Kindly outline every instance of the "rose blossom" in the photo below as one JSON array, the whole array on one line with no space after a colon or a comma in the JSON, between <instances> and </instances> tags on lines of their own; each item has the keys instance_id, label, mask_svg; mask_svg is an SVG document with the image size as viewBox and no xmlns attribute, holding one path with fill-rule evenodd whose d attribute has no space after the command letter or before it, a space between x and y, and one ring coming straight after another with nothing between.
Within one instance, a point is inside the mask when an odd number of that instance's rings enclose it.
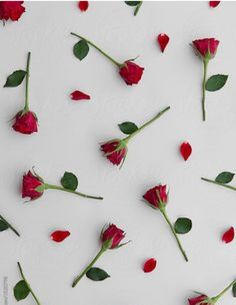
<instances>
[{"instance_id":1,"label":"rose blossom","mask_svg":"<svg viewBox=\"0 0 236 305\"><path fill-rule=\"evenodd\" d=\"M147 201L155 208L159 208L160 201L160 199L162 203L166 204L168 199L168 196L166 192L166 185L158 185L148 190L143 196L143 198Z\"/></svg>"},{"instance_id":2,"label":"rose blossom","mask_svg":"<svg viewBox=\"0 0 236 305\"><path fill-rule=\"evenodd\" d=\"M23 134L31 134L38 131L37 124L37 118L34 112L30 111L26 112L22 111L15 116L15 121L12 127L14 130Z\"/></svg>"},{"instance_id":3,"label":"rose blossom","mask_svg":"<svg viewBox=\"0 0 236 305\"><path fill-rule=\"evenodd\" d=\"M214 58L215 55L219 44L219 40L217 40L214 38L206 38L202 39L198 39L193 41L193 46L199 55L204 59L210 60L210 59Z\"/></svg>"},{"instance_id":4,"label":"rose blossom","mask_svg":"<svg viewBox=\"0 0 236 305\"><path fill-rule=\"evenodd\" d=\"M0 19L4 22L10 19L13 21L18 21L21 16L25 11L25 8L21 5L25 2L23 1L0 1Z\"/></svg>"},{"instance_id":5,"label":"rose blossom","mask_svg":"<svg viewBox=\"0 0 236 305\"><path fill-rule=\"evenodd\" d=\"M106 157L111 163L115 165L119 165L121 162L126 156L128 150L125 142L119 139L115 139L113 140L112 140L102 144L101 147L101 151L103 151Z\"/></svg>"},{"instance_id":6,"label":"rose blossom","mask_svg":"<svg viewBox=\"0 0 236 305\"><path fill-rule=\"evenodd\" d=\"M106 230L102 232L101 237L101 239L103 243L110 240L112 243L109 247L109 249L113 249L119 246L120 242L122 241L125 236L124 231L120 229L115 225L114 224L110 224Z\"/></svg>"},{"instance_id":7,"label":"rose blossom","mask_svg":"<svg viewBox=\"0 0 236 305\"><path fill-rule=\"evenodd\" d=\"M142 76L144 69L133 62L131 61L126 61L120 69L119 72L120 75L126 83L128 85L138 84Z\"/></svg>"},{"instance_id":8,"label":"rose blossom","mask_svg":"<svg viewBox=\"0 0 236 305\"><path fill-rule=\"evenodd\" d=\"M43 186L44 184L42 180L37 176L31 173L33 172L29 171L28 172L28 173L23 176L22 191L22 198L28 197L32 200L39 198L43 194L43 190L38 191L37 188Z\"/></svg>"}]
</instances>

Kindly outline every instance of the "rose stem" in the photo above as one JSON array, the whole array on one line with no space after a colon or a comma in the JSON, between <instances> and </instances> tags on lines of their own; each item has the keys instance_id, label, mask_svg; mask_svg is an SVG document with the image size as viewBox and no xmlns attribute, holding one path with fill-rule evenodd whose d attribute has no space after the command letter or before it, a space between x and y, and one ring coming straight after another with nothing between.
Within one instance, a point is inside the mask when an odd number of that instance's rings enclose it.
<instances>
[{"instance_id":1,"label":"rose stem","mask_svg":"<svg viewBox=\"0 0 236 305\"><path fill-rule=\"evenodd\" d=\"M26 79L25 94L25 104L24 111L27 112L29 111L29 100L28 96L29 86L29 76L30 62L31 54L32 53L28 52L27 60L26 73Z\"/></svg>"},{"instance_id":2,"label":"rose stem","mask_svg":"<svg viewBox=\"0 0 236 305\"><path fill-rule=\"evenodd\" d=\"M121 67L124 65L118 62L106 53L92 42L82 36L75 33L71 32L71 36L72 35L85 41L96 49L102 54L106 57L113 63L120 68Z\"/></svg>"},{"instance_id":3,"label":"rose stem","mask_svg":"<svg viewBox=\"0 0 236 305\"><path fill-rule=\"evenodd\" d=\"M20 237L20 235L16 229L1 215L0 214L0 219L4 221L13 232L19 237Z\"/></svg>"},{"instance_id":4,"label":"rose stem","mask_svg":"<svg viewBox=\"0 0 236 305\"><path fill-rule=\"evenodd\" d=\"M19 262L17 262L18 267L20 271L20 273L28 288L37 304L40 305L41 305L38 299L33 291L25 277L21 266Z\"/></svg>"},{"instance_id":5,"label":"rose stem","mask_svg":"<svg viewBox=\"0 0 236 305\"><path fill-rule=\"evenodd\" d=\"M224 289L216 296L212 298L215 304L230 288L236 283L236 280L233 281Z\"/></svg>"},{"instance_id":6,"label":"rose stem","mask_svg":"<svg viewBox=\"0 0 236 305\"><path fill-rule=\"evenodd\" d=\"M72 284L72 287L75 287L77 284L82 278L92 267L95 263L101 256L106 250L103 246L101 249L91 262L82 272L81 274L76 277Z\"/></svg>"},{"instance_id":7,"label":"rose stem","mask_svg":"<svg viewBox=\"0 0 236 305\"><path fill-rule=\"evenodd\" d=\"M138 5L136 7L134 12L134 16L136 16L139 10L143 3L143 1L140 1Z\"/></svg>"},{"instance_id":8,"label":"rose stem","mask_svg":"<svg viewBox=\"0 0 236 305\"><path fill-rule=\"evenodd\" d=\"M160 210L165 219L169 226L177 242L179 248L184 257L185 261L188 262L188 258L185 252L177 235L173 227L173 226L170 221L165 210L165 207L161 208L160 209Z\"/></svg>"},{"instance_id":9,"label":"rose stem","mask_svg":"<svg viewBox=\"0 0 236 305\"><path fill-rule=\"evenodd\" d=\"M231 186L229 185L223 184L219 182L209 179L201 177L201 180L211 183L222 186L223 187L236 191L236 187Z\"/></svg>"},{"instance_id":10,"label":"rose stem","mask_svg":"<svg viewBox=\"0 0 236 305\"><path fill-rule=\"evenodd\" d=\"M209 61L205 59L203 61L203 66L204 70L203 74L202 91L202 118L204 122L206 119L205 101L205 89L206 81L207 69L208 63Z\"/></svg>"},{"instance_id":11,"label":"rose stem","mask_svg":"<svg viewBox=\"0 0 236 305\"><path fill-rule=\"evenodd\" d=\"M45 185L44 183L45 189L53 189L62 191L72 193L85 198L97 199L98 200L103 200L103 197L100 197L88 195L83 193L79 192L64 188L60 186L49 184L45 183Z\"/></svg>"},{"instance_id":12,"label":"rose stem","mask_svg":"<svg viewBox=\"0 0 236 305\"><path fill-rule=\"evenodd\" d=\"M167 107L161 111L155 116L150 120L148 121L144 124L131 134L125 138L124 137L123 141L127 142L137 134L143 129L149 125L164 114L164 113L170 109L170 106Z\"/></svg>"}]
</instances>

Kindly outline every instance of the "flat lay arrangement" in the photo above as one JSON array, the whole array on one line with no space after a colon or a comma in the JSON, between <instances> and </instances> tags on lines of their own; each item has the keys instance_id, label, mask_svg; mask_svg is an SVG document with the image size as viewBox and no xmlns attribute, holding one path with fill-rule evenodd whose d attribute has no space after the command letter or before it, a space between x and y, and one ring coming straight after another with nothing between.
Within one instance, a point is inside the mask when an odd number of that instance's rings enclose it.
<instances>
[{"instance_id":1,"label":"flat lay arrangement","mask_svg":"<svg viewBox=\"0 0 236 305\"><path fill-rule=\"evenodd\" d=\"M3 264L0 304L13 305L18 303L42 305L51 304L89 305L95 302L107 305L119 303L153 305L157 303L198 305L231 304L236 303L235 245L234 212L236 183L233 162L235 156L234 131L236 112L234 97L234 53L236 46L230 31L234 29L233 9L236 4L219 1L198 2L98 1L60 2L0 1L1 38L4 57L0 58L2 88L0 92L3 104L0 116L3 155L1 161L2 172L0 181L3 197L0 214L1 260Z\"/></svg>"}]
</instances>

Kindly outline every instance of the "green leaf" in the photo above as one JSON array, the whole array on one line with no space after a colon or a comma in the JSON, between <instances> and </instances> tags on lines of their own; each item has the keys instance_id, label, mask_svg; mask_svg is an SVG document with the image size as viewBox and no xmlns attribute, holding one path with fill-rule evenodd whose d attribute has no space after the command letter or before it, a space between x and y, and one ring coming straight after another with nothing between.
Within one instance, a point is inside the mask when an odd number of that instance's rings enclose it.
<instances>
[{"instance_id":1,"label":"green leaf","mask_svg":"<svg viewBox=\"0 0 236 305\"><path fill-rule=\"evenodd\" d=\"M20 85L24 79L24 78L27 73L26 71L20 70L16 70L18 71L14 71L10 76L9 75L6 82L4 86L5 87L16 87Z\"/></svg>"},{"instance_id":2,"label":"green leaf","mask_svg":"<svg viewBox=\"0 0 236 305\"><path fill-rule=\"evenodd\" d=\"M14 295L17 301L23 300L24 299L29 295L30 291L25 281L23 280L20 281L15 285L14 290Z\"/></svg>"},{"instance_id":3,"label":"green leaf","mask_svg":"<svg viewBox=\"0 0 236 305\"><path fill-rule=\"evenodd\" d=\"M125 134L129 134L127 135L131 134L137 130L138 130L138 128L136 124L132 122L124 122L118 125L120 130Z\"/></svg>"},{"instance_id":4,"label":"green leaf","mask_svg":"<svg viewBox=\"0 0 236 305\"><path fill-rule=\"evenodd\" d=\"M226 184L230 182L231 182L234 177L235 174L230 172L221 172L215 179L215 181L219 183Z\"/></svg>"},{"instance_id":5,"label":"green leaf","mask_svg":"<svg viewBox=\"0 0 236 305\"><path fill-rule=\"evenodd\" d=\"M125 1L126 4L130 6L136 6L142 1Z\"/></svg>"},{"instance_id":6,"label":"green leaf","mask_svg":"<svg viewBox=\"0 0 236 305\"><path fill-rule=\"evenodd\" d=\"M99 268L94 267L90 269L89 269L86 274L86 276L90 279L94 281L100 281L104 280L109 277L111 276L105 271Z\"/></svg>"},{"instance_id":7,"label":"green leaf","mask_svg":"<svg viewBox=\"0 0 236 305\"><path fill-rule=\"evenodd\" d=\"M61 180L61 183L64 188L75 191L78 186L78 180L76 176L72 173L68 172L65 172Z\"/></svg>"},{"instance_id":8,"label":"green leaf","mask_svg":"<svg viewBox=\"0 0 236 305\"><path fill-rule=\"evenodd\" d=\"M236 283L234 283L234 286L233 284L232 289L233 297L236 297Z\"/></svg>"},{"instance_id":9,"label":"green leaf","mask_svg":"<svg viewBox=\"0 0 236 305\"><path fill-rule=\"evenodd\" d=\"M175 223L174 226L175 232L178 234L185 234L189 232L192 228L192 223L191 219L187 218L178 218Z\"/></svg>"},{"instance_id":10,"label":"green leaf","mask_svg":"<svg viewBox=\"0 0 236 305\"><path fill-rule=\"evenodd\" d=\"M87 55L89 51L89 47L88 43L84 40L83 39L81 40L77 43L74 45L73 52L76 57L80 60L83 60Z\"/></svg>"},{"instance_id":11,"label":"green leaf","mask_svg":"<svg viewBox=\"0 0 236 305\"><path fill-rule=\"evenodd\" d=\"M0 232L7 230L9 227L9 226L4 220L0 219Z\"/></svg>"},{"instance_id":12,"label":"green leaf","mask_svg":"<svg viewBox=\"0 0 236 305\"><path fill-rule=\"evenodd\" d=\"M218 74L210 77L207 81L205 87L207 91L216 91L222 88L225 84L228 78L228 75L222 75Z\"/></svg>"}]
</instances>

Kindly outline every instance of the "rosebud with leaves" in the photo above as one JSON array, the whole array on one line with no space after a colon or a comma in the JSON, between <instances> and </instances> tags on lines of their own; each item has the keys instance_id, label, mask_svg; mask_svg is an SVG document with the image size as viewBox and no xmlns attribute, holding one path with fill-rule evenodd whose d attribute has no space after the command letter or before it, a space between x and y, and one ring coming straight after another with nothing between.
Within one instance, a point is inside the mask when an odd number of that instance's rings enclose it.
<instances>
[{"instance_id":1,"label":"rosebud with leaves","mask_svg":"<svg viewBox=\"0 0 236 305\"><path fill-rule=\"evenodd\" d=\"M166 185L162 185L160 184L148 190L143 196L144 199L148 202L151 207L155 209L159 209L161 213L164 217L172 232L177 242L179 248L185 260L188 261L188 258L182 246L174 226L172 224L166 212L166 206L168 199L168 194L166 190Z\"/></svg>"},{"instance_id":2,"label":"rosebud with leaves","mask_svg":"<svg viewBox=\"0 0 236 305\"><path fill-rule=\"evenodd\" d=\"M21 5L25 2L23 1L0 1L0 20L4 21L3 22L4 25L6 21L10 19L13 21L18 21L23 13L25 12L25 7Z\"/></svg>"},{"instance_id":3,"label":"rosebud with leaves","mask_svg":"<svg viewBox=\"0 0 236 305\"><path fill-rule=\"evenodd\" d=\"M213 297L209 297L204 294L198 293L197 292L198 296L196 297L190 298L188 299L189 305L212 305L216 304L221 297L230 289L233 287L233 291L235 288L236 280L235 280L232 282L224 289L217 295Z\"/></svg>"},{"instance_id":4,"label":"rosebud with leaves","mask_svg":"<svg viewBox=\"0 0 236 305\"><path fill-rule=\"evenodd\" d=\"M123 164L128 151L128 147L127 145L130 140L137 134L153 122L160 117L167 111L171 108L168 106L151 119L141 126L139 128L135 123L131 122L124 122L118 125L120 130L125 134L129 136L122 139L113 139L107 142L103 143L100 147L101 151L104 152L104 155L112 164L117 165Z\"/></svg>"},{"instance_id":5,"label":"rosebud with leaves","mask_svg":"<svg viewBox=\"0 0 236 305\"><path fill-rule=\"evenodd\" d=\"M74 45L73 52L74 54L80 61L84 59L87 55L89 51L89 45L93 47L97 50L104 56L110 60L114 65L118 67L120 76L121 76L128 86L129 85L138 84L138 83L141 79L143 72L144 68L141 67L134 63L134 59L130 59L125 61L122 63L120 63L114 59L102 50L96 45L92 42L85 38L80 35L73 33L70 34L80 39L80 41Z\"/></svg>"},{"instance_id":6,"label":"rosebud with leaves","mask_svg":"<svg viewBox=\"0 0 236 305\"><path fill-rule=\"evenodd\" d=\"M45 183L43 179L34 172L28 171L28 173L23 176L22 191L22 198L28 197L31 199L29 200L34 200L42 196L45 190L57 190L72 193L82 197L87 198L101 200L104 198L102 197L97 197L89 195L76 191L78 184L78 180L76 176L72 173L68 172L65 172L61 180L61 186Z\"/></svg>"},{"instance_id":7,"label":"rosebud with leaves","mask_svg":"<svg viewBox=\"0 0 236 305\"><path fill-rule=\"evenodd\" d=\"M125 235L124 231L119 228L115 225L113 224L109 224L108 226L102 229L100 237L101 243L101 248L97 255L95 257L91 262L83 271L83 272L76 277L72 284L72 287L75 287L80 280L81 280L84 275L86 275L91 279L96 280L101 280L106 278L108 276L101 278L103 279L98 279L101 273L105 274L107 273L103 270L99 269L100 268L92 268L93 266L101 256L102 255L108 250L118 249L119 248L127 244L128 242L121 244L121 241L124 239ZM89 276L88 275L88 273L93 269L93 277Z\"/></svg>"},{"instance_id":8,"label":"rosebud with leaves","mask_svg":"<svg viewBox=\"0 0 236 305\"><path fill-rule=\"evenodd\" d=\"M29 109L29 99L28 95L29 87L29 76L30 60L31 54L29 51L27 61L26 71L20 70L15 71L9 76L8 77L4 87L16 87L20 85L23 81L26 76L25 100L25 104L24 108L15 115L14 119L15 121L12 127L16 131L23 134L28 134L28 135L38 131L37 124L37 118L36 114Z\"/></svg>"},{"instance_id":9,"label":"rosebud with leaves","mask_svg":"<svg viewBox=\"0 0 236 305\"><path fill-rule=\"evenodd\" d=\"M223 75L219 74L211 76L208 80L206 80L207 74L207 69L209 61L214 58L215 55L219 44L219 41L214 38L206 38L202 39L193 40L192 45L196 53L201 59L203 63L203 71L202 92L202 118L204 122L206 120L205 99L205 91L211 91L211 92L219 90L224 86L227 80L228 76L229 75Z\"/></svg>"},{"instance_id":10,"label":"rosebud with leaves","mask_svg":"<svg viewBox=\"0 0 236 305\"><path fill-rule=\"evenodd\" d=\"M20 281L15 285L13 290L15 298L18 301L25 299L29 294L31 294L37 305L41 305L41 304L38 298L35 294L27 280L24 274L21 266L19 262L17 263L22 279L21 281Z\"/></svg>"}]
</instances>

